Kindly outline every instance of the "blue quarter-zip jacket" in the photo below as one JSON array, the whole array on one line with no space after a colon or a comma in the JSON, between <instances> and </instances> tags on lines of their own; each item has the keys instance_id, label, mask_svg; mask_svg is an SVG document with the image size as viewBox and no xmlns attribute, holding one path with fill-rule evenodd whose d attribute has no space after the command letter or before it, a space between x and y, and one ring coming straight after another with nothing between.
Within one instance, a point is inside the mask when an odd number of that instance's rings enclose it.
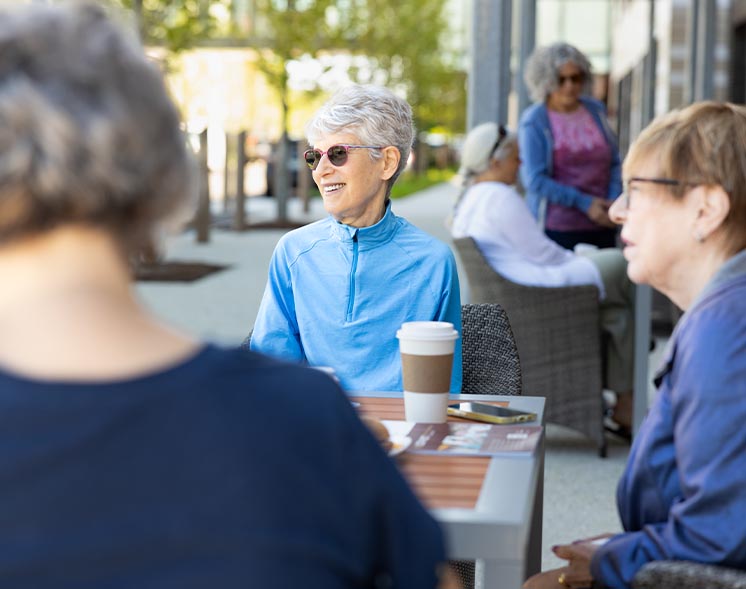
<instances>
[{"instance_id":1,"label":"blue quarter-zip jacket","mask_svg":"<svg viewBox=\"0 0 746 589\"><path fill-rule=\"evenodd\" d=\"M374 226L357 228L339 223L330 217L288 233L280 240L271 258L268 281L252 334L251 349L279 358L334 368L343 388L352 391L402 391L401 363L396 332L404 321L434 320L451 322L461 334L461 309L459 283L454 256L449 247L393 213L389 204L384 217ZM460 338L456 343L451 388L451 392L460 392L462 379Z\"/></svg>"},{"instance_id":2,"label":"blue quarter-zip jacket","mask_svg":"<svg viewBox=\"0 0 746 589\"><path fill-rule=\"evenodd\" d=\"M655 560L686 560L746 569L746 389L746 251L742 251L725 263L697 300L681 318L671 338L655 381L658 387L656 399L633 444L626 469L617 489L618 510L626 533L615 536L596 551L590 565L596 586L618 589L629 587L637 571L646 563Z\"/></svg>"}]
</instances>

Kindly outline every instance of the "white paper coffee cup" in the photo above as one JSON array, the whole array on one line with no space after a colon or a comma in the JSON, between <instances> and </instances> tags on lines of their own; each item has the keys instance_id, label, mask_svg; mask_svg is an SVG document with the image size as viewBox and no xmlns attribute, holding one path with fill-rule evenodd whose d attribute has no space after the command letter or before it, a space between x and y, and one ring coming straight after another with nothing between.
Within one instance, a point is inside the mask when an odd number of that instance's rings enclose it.
<instances>
[{"instance_id":1,"label":"white paper coffee cup","mask_svg":"<svg viewBox=\"0 0 746 589\"><path fill-rule=\"evenodd\" d=\"M405 322L397 333L400 345L406 420L425 423L442 423L446 421L448 397L450 387L455 341L459 336L452 323L431 321Z\"/></svg>"}]
</instances>

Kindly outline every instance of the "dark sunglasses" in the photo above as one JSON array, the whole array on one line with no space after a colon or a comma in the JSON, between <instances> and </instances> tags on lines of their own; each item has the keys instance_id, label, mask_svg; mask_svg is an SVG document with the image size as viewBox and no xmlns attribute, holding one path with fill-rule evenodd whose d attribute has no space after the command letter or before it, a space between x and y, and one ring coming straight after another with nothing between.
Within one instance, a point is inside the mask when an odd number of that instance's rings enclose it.
<instances>
[{"instance_id":1,"label":"dark sunglasses","mask_svg":"<svg viewBox=\"0 0 746 589\"><path fill-rule=\"evenodd\" d=\"M558 86L563 86L565 82L570 81L574 85L578 85L583 83L586 77L581 73L577 74L574 74L567 76L558 75L557 79L558 81Z\"/></svg>"},{"instance_id":2,"label":"dark sunglasses","mask_svg":"<svg viewBox=\"0 0 746 589\"><path fill-rule=\"evenodd\" d=\"M489 153L489 158L491 159L499 147L501 143L507 135L507 130L501 123L498 128L498 135L495 143Z\"/></svg>"},{"instance_id":3,"label":"dark sunglasses","mask_svg":"<svg viewBox=\"0 0 746 589\"><path fill-rule=\"evenodd\" d=\"M337 167L343 166L348 161L348 154L350 149L384 149L380 146L356 145L332 145L325 151L320 150L315 148L304 151L304 158L306 163L311 170L316 169L323 155L327 155L330 163Z\"/></svg>"}]
</instances>

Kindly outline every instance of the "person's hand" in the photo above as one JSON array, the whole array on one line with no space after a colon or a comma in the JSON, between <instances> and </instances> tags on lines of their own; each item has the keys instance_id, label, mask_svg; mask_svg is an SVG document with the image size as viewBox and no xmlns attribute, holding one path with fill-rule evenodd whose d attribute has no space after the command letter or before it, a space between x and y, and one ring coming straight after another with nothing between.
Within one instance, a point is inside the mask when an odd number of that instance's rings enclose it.
<instances>
[{"instance_id":1,"label":"person's hand","mask_svg":"<svg viewBox=\"0 0 746 589\"><path fill-rule=\"evenodd\" d=\"M447 563L443 563L438 572L439 581L437 589L463 589L463 585L451 566Z\"/></svg>"},{"instance_id":2,"label":"person's hand","mask_svg":"<svg viewBox=\"0 0 746 589\"><path fill-rule=\"evenodd\" d=\"M593 579L590 570L590 560L598 546L587 542L579 542L573 544L556 546L552 549L555 555L569 561L563 573L564 576L558 580L562 581L561 585L578 589L591 587Z\"/></svg>"},{"instance_id":3,"label":"person's hand","mask_svg":"<svg viewBox=\"0 0 746 589\"><path fill-rule=\"evenodd\" d=\"M603 227L611 228L615 228L616 224L610 219L609 214L610 202L600 198L594 198L591 203L591 204L586 213L589 218L597 224Z\"/></svg>"},{"instance_id":4,"label":"person's hand","mask_svg":"<svg viewBox=\"0 0 746 589\"><path fill-rule=\"evenodd\" d=\"M571 560L568 566L550 570L536 574L525 581L523 585L523 589L565 589L569 588L578 589L586 589L591 587L593 580L591 576L589 567L590 559L584 562L582 558L578 560Z\"/></svg>"},{"instance_id":5,"label":"person's hand","mask_svg":"<svg viewBox=\"0 0 746 589\"><path fill-rule=\"evenodd\" d=\"M525 581L523 585L523 589L567 589L567 585L561 583L560 581L566 578L562 576L567 574L568 567L561 567L563 568L553 569L543 572L534 575Z\"/></svg>"},{"instance_id":6,"label":"person's hand","mask_svg":"<svg viewBox=\"0 0 746 589\"><path fill-rule=\"evenodd\" d=\"M577 541L571 544L554 546L552 549L555 555L568 561L568 566L540 573L529 578L523 585L524 589L560 589L570 587L574 589L581 589L591 587L593 580L590 570L590 562L595 552L605 539L609 538L613 534L605 534Z\"/></svg>"}]
</instances>

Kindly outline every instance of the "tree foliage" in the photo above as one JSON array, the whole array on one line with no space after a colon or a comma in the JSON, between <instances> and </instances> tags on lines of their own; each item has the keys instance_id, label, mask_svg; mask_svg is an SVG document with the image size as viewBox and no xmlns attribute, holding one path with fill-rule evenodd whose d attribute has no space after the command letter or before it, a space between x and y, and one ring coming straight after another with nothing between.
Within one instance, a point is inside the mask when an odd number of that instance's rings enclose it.
<instances>
[{"instance_id":1,"label":"tree foliage","mask_svg":"<svg viewBox=\"0 0 746 589\"><path fill-rule=\"evenodd\" d=\"M417 128L428 129L437 125L461 132L465 122L465 75L457 66L455 58L445 49L444 37L449 32L444 13L445 0L300 0L255 0L257 27L267 41L261 45L270 50L262 53L259 66L282 99L285 121L287 116L288 62L306 55L316 57L323 52L342 52L366 57L366 67L352 67L349 73L354 81L380 83L403 93L412 104Z\"/></svg>"},{"instance_id":2,"label":"tree foliage","mask_svg":"<svg viewBox=\"0 0 746 589\"><path fill-rule=\"evenodd\" d=\"M257 66L277 93L282 105L283 130L287 131L289 103L289 85L288 62L307 56L316 58L323 53L340 52L364 57L365 66L353 67L349 73L353 81L383 84L405 95L412 105L418 129L425 130L437 125L455 132L463 131L465 121L465 74L448 48L447 36L450 32L444 11L445 0L252 0L255 21L250 42L258 52ZM144 43L162 45L173 51L178 51L217 35L230 36L230 31L222 30L214 15L216 6L228 13L234 0L111 0L139 15L141 35Z\"/></svg>"},{"instance_id":3,"label":"tree foliage","mask_svg":"<svg viewBox=\"0 0 746 589\"><path fill-rule=\"evenodd\" d=\"M457 58L447 47L445 37L450 33L444 10L445 0L350 0L351 9L343 26L347 47L353 52L368 56L371 61L375 75L372 79L389 87L403 90L412 105L417 127L424 130L439 125L455 131L463 130L465 122L465 73L458 67ZM369 76L369 72L357 71L357 78L364 82Z\"/></svg>"},{"instance_id":4,"label":"tree foliage","mask_svg":"<svg viewBox=\"0 0 746 589\"><path fill-rule=\"evenodd\" d=\"M135 16L142 41L147 45L161 45L174 53L195 45L221 32L215 14L215 8L220 6L227 8L230 4L230 0L114 0L113 3L132 11Z\"/></svg>"},{"instance_id":5,"label":"tree foliage","mask_svg":"<svg viewBox=\"0 0 746 589\"><path fill-rule=\"evenodd\" d=\"M255 0L257 38L262 43L258 53L257 66L265 76L269 84L277 91L281 101L283 132L287 134L289 105L289 75L287 65L292 60L307 56L315 57L321 52L337 45L339 36L327 18L329 12L338 0Z\"/></svg>"}]
</instances>

